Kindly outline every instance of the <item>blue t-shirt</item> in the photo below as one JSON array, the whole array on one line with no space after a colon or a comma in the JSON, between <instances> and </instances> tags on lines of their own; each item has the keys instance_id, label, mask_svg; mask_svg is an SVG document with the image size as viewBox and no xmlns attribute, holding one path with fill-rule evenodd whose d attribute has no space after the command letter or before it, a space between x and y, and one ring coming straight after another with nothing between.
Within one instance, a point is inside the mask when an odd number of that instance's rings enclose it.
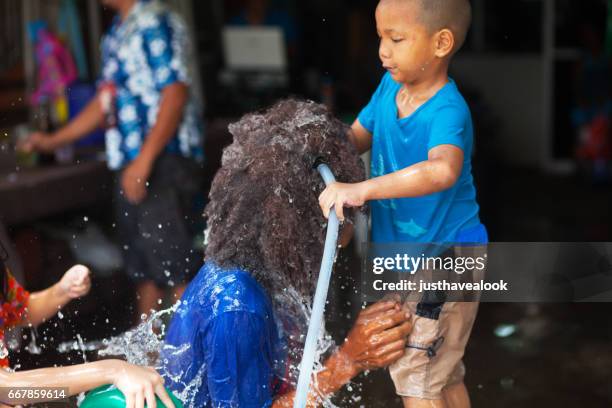
<instances>
[{"instance_id":1,"label":"blue t-shirt","mask_svg":"<svg viewBox=\"0 0 612 408\"><path fill-rule=\"evenodd\" d=\"M276 323L270 299L258 282L248 273L239 269L225 270L210 262L206 262L184 293L181 304L172 319L159 360L162 374L168 387L182 397L187 407L222 407L259 408L271 406L286 371L286 347Z\"/></svg>"},{"instance_id":2,"label":"blue t-shirt","mask_svg":"<svg viewBox=\"0 0 612 408\"><path fill-rule=\"evenodd\" d=\"M401 86L387 72L369 103L358 116L359 123L373 135L371 155L371 176L376 177L395 172L428 159L428 151L439 145L450 144L461 148L465 155L461 174L455 185L444 191L421 197L371 201L372 219L372 241L376 243L397 242L416 242L447 243L486 237L486 232L479 220L475 189L471 172L471 160L473 140L473 127L469 108L452 79L435 95L408 117L399 119L396 98Z\"/></svg>"}]
</instances>

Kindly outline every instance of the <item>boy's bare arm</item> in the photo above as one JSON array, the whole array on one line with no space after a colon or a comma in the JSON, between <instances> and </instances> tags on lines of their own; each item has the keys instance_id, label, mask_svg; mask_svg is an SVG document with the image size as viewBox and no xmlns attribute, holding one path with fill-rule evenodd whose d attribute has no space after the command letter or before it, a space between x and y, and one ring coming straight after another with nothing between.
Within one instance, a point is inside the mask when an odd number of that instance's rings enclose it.
<instances>
[{"instance_id":1,"label":"boy's bare arm","mask_svg":"<svg viewBox=\"0 0 612 408\"><path fill-rule=\"evenodd\" d=\"M418 163L396 172L390 174L365 181L363 187L366 202L370 200L425 196L448 189L456 183L462 171L464 155L461 149L453 145L442 145L429 150L428 160Z\"/></svg>"},{"instance_id":2,"label":"boy's bare arm","mask_svg":"<svg viewBox=\"0 0 612 408\"><path fill-rule=\"evenodd\" d=\"M464 153L460 148L453 145L441 145L429 150L428 160L413 165L399 171L354 184L334 183L327 187L319 197L319 202L324 215L328 217L330 208L334 206L339 219L343 220L343 206L362 206L366 201L375 200L424 196L446 190L455 184L461 173L463 165Z\"/></svg>"},{"instance_id":3,"label":"boy's bare arm","mask_svg":"<svg viewBox=\"0 0 612 408\"><path fill-rule=\"evenodd\" d=\"M361 124L358 119L356 119L349 130L347 135L352 144L357 148L359 154L363 154L371 149L372 141L372 134L366 129Z\"/></svg>"},{"instance_id":4,"label":"boy's bare arm","mask_svg":"<svg viewBox=\"0 0 612 408\"><path fill-rule=\"evenodd\" d=\"M175 407L163 384L165 380L152 368L135 366L121 360L102 360L94 362L64 367L43 368L39 369L14 372L0 370L0 385L16 389L28 387L47 388L68 388L67 395L75 395L105 384L113 384L122 392L126 399L126 407L143 406L145 401L148 407L156 406L156 395L168 407ZM5 402L12 402L0 400L0 406Z\"/></svg>"}]
</instances>

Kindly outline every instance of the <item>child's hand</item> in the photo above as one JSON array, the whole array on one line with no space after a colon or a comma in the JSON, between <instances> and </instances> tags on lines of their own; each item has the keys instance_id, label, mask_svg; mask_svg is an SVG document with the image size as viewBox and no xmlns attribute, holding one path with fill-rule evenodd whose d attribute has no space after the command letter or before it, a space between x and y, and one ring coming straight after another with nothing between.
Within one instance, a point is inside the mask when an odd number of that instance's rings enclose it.
<instances>
[{"instance_id":1,"label":"child's hand","mask_svg":"<svg viewBox=\"0 0 612 408\"><path fill-rule=\"evenodd\" d=\"M149 408L157 407L156 396L161 400L166 407L171 408L175 407L164 386L164 380L153 368L136 366L123 361L111 360L107 360L113 367L112 377L113 383L124 395L126 400L126 408L143 408L145 404Z\"/></svg>"},{"instance_id":2,"label":"child's hand","mask_svg":"<svg viewBox=\"0 0 612 408\"><path fill-rule=\"evenodd\" d=\"M91 288L90 271L86 266L80 265L75 265L67 271L58 283L58 285L64 295L71 299L79 298L87 294Z\"/></svg>"},{"instance_id":3,"label":"child's hand","mask_svg":"<svg viewBox=\"0 0 612 408\"><path fill-rule=\"evenodd\" d=\"M344 221L344 217L343 210L344 206L351 207L356 207L364 205L366 198L366 193L362 183L351 184L335 182L331 184L323 191L319 197L319 203L325 217L328 218L331 207L335 205L335 211L340 221Z\"/></svg>"}]
</instances>

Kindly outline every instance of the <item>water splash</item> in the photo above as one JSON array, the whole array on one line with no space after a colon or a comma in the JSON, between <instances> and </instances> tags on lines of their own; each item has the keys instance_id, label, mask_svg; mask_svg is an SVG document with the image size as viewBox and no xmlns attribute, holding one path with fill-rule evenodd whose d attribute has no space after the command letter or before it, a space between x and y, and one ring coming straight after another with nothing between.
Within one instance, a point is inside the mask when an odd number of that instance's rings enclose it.
<instances>
[{"instance_id":1,"label":"water splash","mask_svg":"<svg viewBox=\"0 0 612 408\"><path fill-rule=\"evenodd\" d=\"M184 344L170 350L168 345L164 345L163 339L166 333L166 325L160 322L177 311L182 302L178 301L172 307L152 313L136 327L119 335L98 341L84 342L80 335L73 341L61 343L57 349L61 354L79 350L85 359L85 352L97 351L99 356L110 356L122 358L130 363L145 366L153 366L159 369L164 366L164 362L158 360L158 352L164 347L167 352L166 358L177 358L190 350L191 344ZM286 339L289 371L282 380L295 387L299 374L299 367L311 312L311 299L300 294L291 285L281 290L273 296L274 311L279 330ZM184 403L186 408L195 407L193 403L205 377L206 366L202 366L193 380L187 383L181 381L180 374L174 377L167 373L173 382L181 384L181 391L174 394ZM313 374L316 379L316 374L324 369L325 358L337 348L331 336L327 331L323 322L318 338ZM347 401L357 402L361 399L359 391L348 385ZM325 408L338 408L328 396L318 402ZM312 387L319 389L316 380ZM155 332L155 327L159 327L159 332Z\"/></svg>"},{"instance_id":2,"label":"water splash","mask_svg":"<svg viewBox=\"0 0 612 408\"><path fill-rule=\"evenodd\" d=\"M163 339L166 327L163 323L159 326L159 333L155 332L154 328L157 328L158 321L162 321L162 317L173 314L180 305L180 300L171 307L153 313L140 324L134 328L120 335L102 341L105 348L98 351L98 355L103 356L122 356L127 362L138 365L147 366L154 365L157 359L157 355L163 344Z\"/></svg>"},{"instance_id":3,"label":"water splash","mask_svg":"<svg viewBox=\"0 0 612 408\"><path fill-rule=\"evenodd\" d=\"M31 337L30 342L25 348L30 354L35 355L40 355L42 352L41 348L38 346L36 338L37 338L38 334L36 327L32 327L31 330Z\"/></svg>"},{"instance_id":4,"label":"water splash","mask_svg":"<svg viewBox=\"0 0 612 408\"><path fill-rule=\"evenodd\" d=\"M4 342L3 339L0 339L0 359L4 359L8 357L9 353L9 351Z\"/></svg>"},{"instance_id":5,"label":"water splash","mask_svg":"<svg viewBox=\"0 0 612 408\"><path fill-rule=\"evenodd\" d=\"M274 297L275 311L281 333L285 333L287 340L289 367L288 376L282 380L292 385L295 389L298 380L301 360L309 322L312 313L311 304L311 299L303 296L291 286L277 293ZM313 385L314 389L319 390L318 382L316 382L317 374L324 369L323 363L326 356L337 347L331 336L325 329L325 321L323 321L318 336L313 373L315 381ZM329 397L320 400L319 403L326 408L334 408L336 407ZM287 333L299 333L297 338L292 334Z\"/></svg>"}]
</instances>

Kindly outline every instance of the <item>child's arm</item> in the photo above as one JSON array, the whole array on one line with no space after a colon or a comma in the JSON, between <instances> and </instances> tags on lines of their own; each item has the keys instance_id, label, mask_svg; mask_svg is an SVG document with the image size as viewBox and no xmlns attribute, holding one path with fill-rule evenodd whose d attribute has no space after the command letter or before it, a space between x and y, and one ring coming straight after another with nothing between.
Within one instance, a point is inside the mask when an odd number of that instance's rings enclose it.
<instances>
[{"instance_id":1,"label":"child's arm","mask_svg":"<svg viewBox=\"0 0 612 408\"><path fill-rule=\"evenodd\" d=\"M363 154L371 149L372 141L372 135L359 121L359 119L356 119L347 133L348 140L358 149L359 154Z\"/></svg>"},{"instance_id":2,"label":"child's arm","mask_svg":"<svg viewBox=\"0 0 612 408\"><path fill-rule=\"evenodd\" d=\"M0 369L0 383L4 387L17 389L26 387L49 388L68 388L68 395L74 395L107 384L113 384L125 395L127 407L142 407L145 400L148 407L155 407L155 394L168 408L175 408L163 385L163 378L152 368L135 366L120 360L104 360L95 362L66 367L46 368L17 372L10 372ZM12 401L0 401L0 403L11 403Z\"/></svg>"},{"instance_id":3,"label":"child's arm","mask_svg":"<svg viewBox=\"0 0 612 408\"><path fill-rule=\"evenodd\" d=\"M43 322L54 315L63 307L73 299L83 296L88 293L91 286L89 275L89 269L82 265L75 265L65 273L62 279L52 286L42 291L31 293L28 303L26 312L25 321L35 326Z\"/></svg>"},{"instance_id":4,"label":"child's arm","mask_svg":"<svg viewBox=\"0 0 612 408\"><path fill-rule=\"evenodd\" d=\"M366 201L386 199L423 196L446 190L454 185L461 174L464 156L463 150L456 146L447 144L438 146L431 149L428 154L428 160L413 165L399 171L354 184L333 183L324 190L319 197L319 202L325 217L329 216L330 207L334 206L339 219L343 221L343 206L362 206Z\"/></svg>"}]
</instances>

